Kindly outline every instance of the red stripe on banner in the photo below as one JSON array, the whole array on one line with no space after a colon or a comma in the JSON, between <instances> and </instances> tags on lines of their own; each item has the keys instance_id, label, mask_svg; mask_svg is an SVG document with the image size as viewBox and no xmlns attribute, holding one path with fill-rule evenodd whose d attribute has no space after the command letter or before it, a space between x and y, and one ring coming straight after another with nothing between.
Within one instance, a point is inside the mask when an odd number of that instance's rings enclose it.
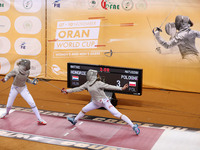
<instances>
[{"instance_id":1,"label":"red stripe on banner","mask_svg":"<svg viewBox=\"0 0 200 150\"><path fill-rule=\"evenodd\" d=\"M58 39L54 39L52 40L48 40L48 42L54 42L58 41Z\"/></svg>"},{"instance_id":2,"label":"red stripe on banner","mask_svg":"<svg viewBox=\"0 0 200 150\"><path fill-rule=\"evenodd\" d=\"M120 25L121 27L130 26L134 26L134 23L121 23Z\"/></svg>"},{"instance_id":3,"label":"red stripe on banner","mask_svg":"<svg viewBox=\"0 0 200 150\"><path fill-rule=\"evenodd\" d=\"M87 19L104 19L106 17L90 17Z\"/></svg>"},{"instance_id":4,"label":"red stripe on banner","mask_svg":"<svg viewBox=\"0 0 200 150\"><path fill-rule=\"evenodd\" d=\"M107 45L95 45L95 47L105 47Z\"/></svg>"}]
</instances>

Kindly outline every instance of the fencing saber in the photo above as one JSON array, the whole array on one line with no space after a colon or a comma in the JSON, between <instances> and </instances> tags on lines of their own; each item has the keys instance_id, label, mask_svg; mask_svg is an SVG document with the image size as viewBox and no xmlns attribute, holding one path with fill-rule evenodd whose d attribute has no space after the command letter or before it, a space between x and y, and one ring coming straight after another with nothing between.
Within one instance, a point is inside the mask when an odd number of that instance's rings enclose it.
<instances>
[{"instance_id":1,"label":"fencing saber","mask_svg":"<svg viewBox=\"0 0 200 150\"><path fill-rule=\"evenodd\" d=\"M153 31L153 33L157 30L161 32L162 32L162 29L161 29L163 25L165 22L175 9L176 7L175 5L174 9L172 9L163 21L159 27L155 27L152 31Z\"/></svg>"},{"instance_id":2,"label":"fencing saber","mask_svg":"<svg viewBox=\"0 0 200 150\"><path fill-rule=\"evenodd\" d=\"M156 46L156 52L157 50L160 54L161 52L161 47L159 47L157 42L155 36L153 35ZM151 30L152 32L153 30L153 29L151 25L148 17L146 17L150 28Z\"/></svg>"},{"instance_id":3,"label":"fencing saber","mask_svg":"<svg viewBox=\"0 0 200 150\"><path fill-rule=\"evenodd\" d=\"M53 87L57 89L62 90L62 89L48 82L47 80L43 79L39 79L39 81L43 81Z\"/></svg>"},{"instance_id":4,"label":"fencing saber","mask_svg":"<svg viewBox=\"0 0 200 150\"><path fill-rule=\"evenodd\" d=\"M174 9L172 9L164 20L159 27L161 30L161 28L165 22L175 9L176 7L175 5Z\"/></svg>"}]
</instances>

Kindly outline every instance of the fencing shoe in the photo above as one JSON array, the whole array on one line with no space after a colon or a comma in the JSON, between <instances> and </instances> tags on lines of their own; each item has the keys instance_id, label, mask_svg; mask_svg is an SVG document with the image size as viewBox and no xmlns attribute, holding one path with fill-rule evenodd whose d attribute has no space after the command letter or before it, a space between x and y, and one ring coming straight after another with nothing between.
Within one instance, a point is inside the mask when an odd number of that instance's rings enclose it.
<instances>
[{"instance_id":1,"label":"fencing shoe","mask_svg":"<svg viewBox=\"0 0 200 150\"><path fill-rule=\"evenodd\" d=\"M76 118L74 118L66 117L68 118L66 119L74 125L78 122L73 120Z\"/></svg>"},{"instance_id":2,"label":"fencing shoe","mask_svg":"<svg viewBox=\"0 0 200 150\"><path fill-rule=\"evenodd\" d=\"M7 113L3 113L0 117L2 119L4 119L6 115L9 115Z\"/></svg>"},{"instance_id":3,"label":"fencing shoe","mask_svg":"<svg viewBox=\"0 0 200 150\"><path fill-rule=\"evenodd\" d=\"M139 135L140 131L140 129L139 129L137 124L136 123L133 127L134 132L135 130L136 135Z\"/></svg>"},{"instance_id":4,"label":"fencing shoe","mask_svg":"<svg viewBox=\"0 0 200 150\"><path fill-rule=\"evenodd\" d=\"M38 120L38 124L45 125L48 123L44 120L42 119L40 120Z\"/></svg>"}]
</instances>

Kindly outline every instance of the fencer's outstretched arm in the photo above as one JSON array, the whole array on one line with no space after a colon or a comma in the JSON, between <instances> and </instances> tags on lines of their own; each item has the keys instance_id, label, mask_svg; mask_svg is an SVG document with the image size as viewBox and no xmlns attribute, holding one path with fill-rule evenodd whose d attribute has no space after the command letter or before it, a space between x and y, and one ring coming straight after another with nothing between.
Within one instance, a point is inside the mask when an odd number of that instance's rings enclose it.
<instances>
[{"instance_id":1,"label":"fencer's outstretched arm","mask_svg":"<svg viewBox=\"0 0 200 150\"><path fill-rule=\"evenodd\" d=\"M121 91L126 89L127 87L128 89L128 84L126 84L122 87L111 85L107 84L103 82L99 81L99 84L100 88L110 90L116 90Z\"/></svg>"},{"instance_id":2,"label":"fencer's outstretched arm","mask_svg":"<svg viewBox=\"0 0 200 150\"><path fill-rule=\"evenodd\" d=\"M78 92L82 91L86 89L86 83L82 85L81 86L70 89L66 89L64 88L60 91L63 93L67 93L65 94L69 93Z\"/></svg>"}]
</instances>

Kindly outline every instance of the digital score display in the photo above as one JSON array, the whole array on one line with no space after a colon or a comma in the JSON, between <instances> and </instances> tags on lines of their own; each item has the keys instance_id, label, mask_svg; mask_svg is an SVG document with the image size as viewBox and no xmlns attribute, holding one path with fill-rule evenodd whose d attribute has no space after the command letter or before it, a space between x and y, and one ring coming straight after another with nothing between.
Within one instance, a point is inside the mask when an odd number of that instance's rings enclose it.
<instances>
[{"instance_id":1,"label":"digital score display","mask_svg":"<svg viewBox=\"0 0 200 150\"><path fill-rule=\"evenodd\" d=\"M118 67L109 66L101 65L84 64L74 63L68 63L67 66L67 76L68 80L67 85L68 83L68 88L72 88L77 87L83 84L87 81L86 76L88 70L90 69L97 70L101 78L101 82L102 81L108 84L122 87L126 84L130 85L129 86L126 90L122 91L111 91L111 92L127 94L138 95L142 95L142 78L143 70L141 69L130 68Z\"/></svg>"}]
</instances>

